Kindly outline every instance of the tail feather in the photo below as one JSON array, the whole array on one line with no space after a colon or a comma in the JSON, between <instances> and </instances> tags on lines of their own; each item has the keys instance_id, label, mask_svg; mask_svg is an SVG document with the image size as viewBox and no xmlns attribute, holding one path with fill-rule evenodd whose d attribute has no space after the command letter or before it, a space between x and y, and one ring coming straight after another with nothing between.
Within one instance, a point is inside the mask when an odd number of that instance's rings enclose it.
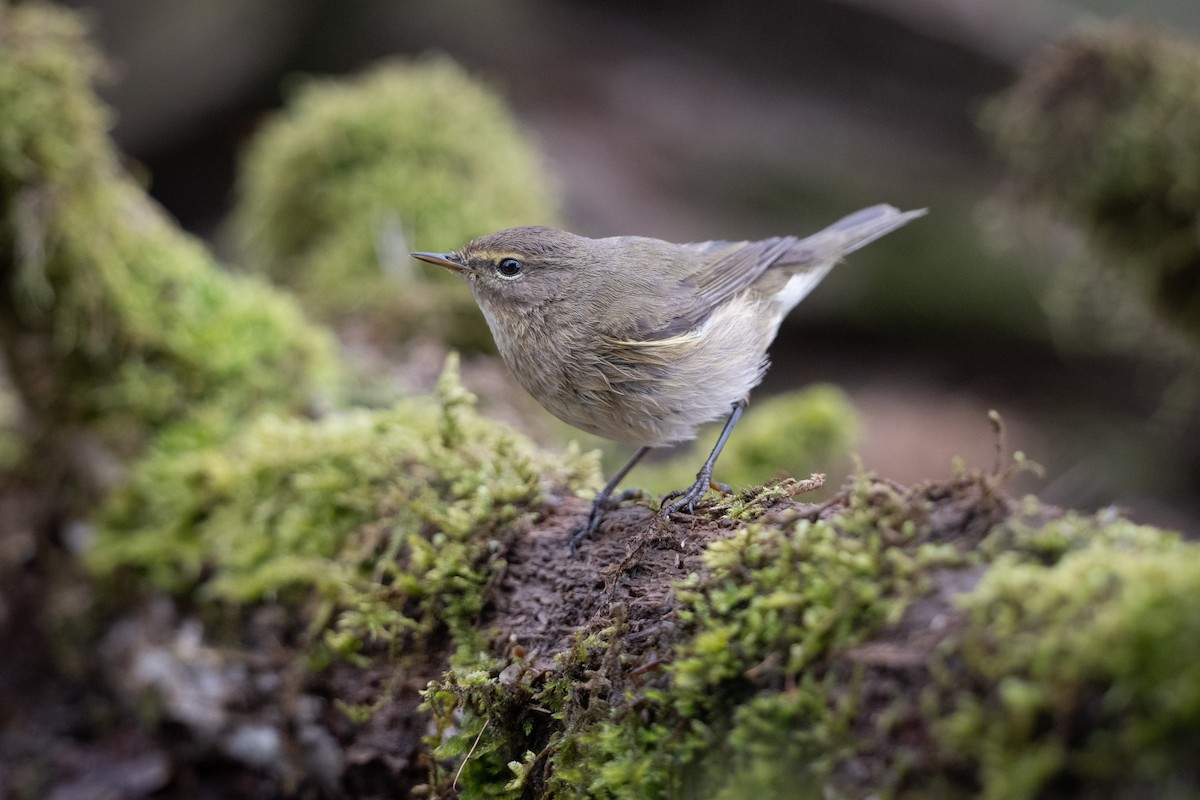
<instances>
[{"instance_id":1,"label":"tail feather","mask_svg":"<svg viewBox=\"0 0 1200 800\"><path fill-rule=\"evenodd\" d=\"M800 241L794 250L801 260L809 262L835 261L889 233L915 219L925 215L928 210L922 209L903 212L888 204L881 204L860 210L841 219L819 232ZM780 261L785 263L791 259L785 258Z\"/></svg>"},{"instance_id":2,"label":"tail feather","mask_svg":"<svg viewBox=\"0 0 1200 800\"><path fill-rule=\"evenodd\" d=\"M818 285L825 276L843 257L928 212L924 209L902 212L890 205L881 204L860 210L843 218L817 233L797 242L790 251L773 264L772 268L781 268L792 273L785 285L776 291L773 297L784 315L793 308Z\"/></svg>"}]
</instances>

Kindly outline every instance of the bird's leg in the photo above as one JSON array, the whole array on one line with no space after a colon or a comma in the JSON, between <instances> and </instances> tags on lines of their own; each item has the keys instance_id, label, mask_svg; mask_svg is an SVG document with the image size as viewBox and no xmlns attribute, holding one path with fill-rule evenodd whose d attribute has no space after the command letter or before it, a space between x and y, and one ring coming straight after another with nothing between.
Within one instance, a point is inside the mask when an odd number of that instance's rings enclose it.
<instances>
[{"instance_id":1,"label":"bird's leg","mask_svg":"<svg viewBox=\"0 0 1200 800\"><path fill-rule=\"evenodd\" d=\"M687 489L674 491L664 497L659 514L665 519L671 514L686 508L689 513L694 513L694 505L711 488L719 488L727 492L730 489L722 484L713 484L712 473L717 459L738 420L746 407L746 400L741 400L733 404L732 410L714 447L698 474L695 483Z\"/></svg>"},{"instance_id":2,"label":"bird's leg","mask_svg":"<svg viewBox=\"0 0 1200 800\"><path fill-rule=\"evenodd\" d=\"M587 521L582 525L573 530L568 539L569 548L574 553L580 542L593 536L598 528L604 513L610 506L612 502L611 495L618 485L651 448L646 445L637 450L629 460L614 476L595 497ZM618 496L617 502L626 498L626 493Z\"/></svg>"}]
</instances>

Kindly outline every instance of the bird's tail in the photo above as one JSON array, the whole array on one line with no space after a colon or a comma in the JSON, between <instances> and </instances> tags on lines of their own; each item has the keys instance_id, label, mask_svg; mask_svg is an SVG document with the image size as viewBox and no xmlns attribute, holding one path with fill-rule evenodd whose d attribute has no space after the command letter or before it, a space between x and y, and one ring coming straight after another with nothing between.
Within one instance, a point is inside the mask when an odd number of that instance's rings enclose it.
<instances>
[{"instance_id":1,"label":"bird's tail","mask_svg":"<svg viewBox=\"0 0 1200 800\"><path fill-rule=\"evenodd\" d=\"M821 231L802 240L796 250L807 250L812 261L817 262L828 260L835 261L917 218L927 214L926 208L903 212L888 204L880 204L860 210L841 219Z\"/></svg>"},{"instance_id":2,"label":"bird's tail","mask_svg":"<svg viewBox=\"0 0 1200 800\"><path fill-rule=\"evenodd\" d=\"M791 274L786 284L773 297L785 315L806 296L844 256L926 213L924 209L902 212L890 205L882 204L860 210L836 222L819 232L799 241L772 266Z\"/></svg>"}]
</instances>

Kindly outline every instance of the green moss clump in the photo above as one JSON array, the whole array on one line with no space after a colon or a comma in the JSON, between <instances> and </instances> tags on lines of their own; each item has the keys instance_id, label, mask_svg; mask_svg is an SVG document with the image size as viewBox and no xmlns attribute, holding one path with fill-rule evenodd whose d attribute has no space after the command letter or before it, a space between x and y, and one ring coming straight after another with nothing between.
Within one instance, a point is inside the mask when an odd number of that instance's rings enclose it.
<instances>
[{"instance_id":1,"label":"green moss clump","mask_svg":"<svg viewBox=\"0 0 1200 800\"><path fill-rule=\"evenodd\" d=\"M476 639L472 626L482 605L486 580L503 565L490 560L497 542L528 518L550 482L564 489L597 484L596 460L569 453L562 459L548 457L517 433L479 418L470 408L474 400L459 384L453 359L439 383L438 400L409 399L386 411L346 411L318 421L264 417L227 443L182 453L153 453L138 464L128 487L114 496L100 517L97 544L86 556L90 567L102 576L131 571L150 586L232 609L269 600L302 610L302 618L338 653L351 657L372 642L399 653L414 639L447 627L468 650Z\"/></svg>"},{"instance_id":2,"label":"green moss clump","mask_svg":"<svg viewBox=\"0 0 1200 800\"><path fill-rule=\"evenodd\" d=\"M438 728L435 753L453 763L478 746L460 777L463 797L806 797L985 798L1195 796L1200 780L1192 758L1200 738L1200 555L1194 543L1111 515L1047 517L1029 500L982 540L945 541L947 518L994 508L996 486L978 473L946 486L908 489L859 476L829 518L785 524L751 523L708 546L704 571L678 585L680 635L672 653L647 665L645 654L622 649L623 621L576 643L549 674L534 675L522 662L461 664L425 694Z\"/></svg>"},{"instance_id":3,"label":"green moss clump","mask_svg":"<svg viewBox=\"0 0 1200 800\"><path fill-rule=\"evenodd\" d=\"M853 753L856 745L851 725L855 700L831 669L833 657L899 620L910 602L927 590L930 570L961 565L967 558L954 548L922 542L921 508L861 478L845 512L827 521L778 526L751 524L709 547L705 557L707 572L677 587L681 608L679 615L689 634L679 645L665 671L670 687L625 700L641 708L637 715L618 702L611 715L580 735L577 752L588 755L573 763L556 765L555 780L563 796L571 796L568 785L588 786L587 796L630 797L687 795L738 798L749 785L771 797L822 796L821 790L838 756ZM903 520L892 539L881 534L899 519Z\"/></svg>"},{"instance_id":4,"label":"green moss clump","mask_svg":"<svg viewBox=\"0 0 1200 800\"><path fill-rule=\"evenodd\" d=\"M736 488L757 486L782 474L807 477L811 472L834 473L847 467L850 451L860 436L860 421L848 396L840 388L823 384L773 396L750 405L721 454L714 477ZM646 471L645 484L648 491L665 493L691 484L704 457L695 447L650 471Z\"/></svg>"},{"instance_id":5,"label":"green moss clump","mask_svg":"<svg viewBox=\"0 0 1200 800\"><path fill-rule=\"evenodd\" d=\"M0 325L8 368L30 414L34 441L81 429L90 431L123 456L135 455L151 437L170 427L176 440L210 441L226 433L247 415L265 407L301 412L333 384L332 339L306 323L295 304L259 281L225 275L200 244L180 231L121 169L107 134L107 114L91 90L91 81L100 64L76 16L40 5L0 6L0 185Z\"/></svg>"},{"instance_id":6,"label":"green moss clump","mask_svg":"<svg viewBox=\"0 0 1200 800\"><path fill-rule=\"evenodd\" d=\"M90 178L100 166L110 167L113 156L104 139L110 117L102 106L95 101L91 89L93 76L101 70L102 58L86 41L84 28L76 16L47 7L17 9L5 6L0 13L0 99L4 101L5 112L0 129L0 183L7 205L19 187L44 182L47 177Z\"/></svg>"},{"instance_id":7,"label":"green moss clump","mask_svg":"<svg viewBox=\"0 0 1200 800\"><path fill-rule=\"evenodd\" d=\"M452 673L427 692L427 702L446 731L455 714L468 709L476 719L501 720L494 751L519 754L523 742L542 746L508 765L501 759L475 766L474 783L463 796L492 796L492 790L510 781L508 797L516 797L531 780L543 788L537 796L635 798L681 796L738 797L751 784L768 797L794 797L807 786L817 798L838 754L856 749L849 723L854 713L853 695L840 692L839 676L830 669L834 656L900 619L909 602L928 590L931 570L959 566L968 558L956 549L923 540L922 506L864 478L851 494L846 512L829 520L780 526L751 524L710 545L705 556L706 571L677 587L680 623L687 632L658 678L643 686L622 679L625 661L636 665L638 656L619 651L619 625L559 657L559 673L534 690L522 689L527 704L542 707L558 721L559 730L536 739L503 727L505 720L519 719L493 665L490 683L475 670L469 683ZM479 730L478 721L440 739L439 755L450 757L465 751L464 737Z\"/></svg>"},{"instance_id":8,"label":"green moss clump","mask_svg":"<svg viewBox=\"0 0 1200 800\"><path fill-rule=\"evenodd\" d=\"M499 95L444 58L429 57L410 63L390 61L351 81L313 80L303 85L286 111L263 127L244 156L239 202L233 214L248 265L295 289L308 307L327 319L346 319L373 326L380 337L408 338L419 333L436 336L458 348L491 350L491 338L465 286L454 275L411 261L409 250L447 251L491 230L525 224L553 224L558 216L543 167Z\"/></svg>"},{"instance_id":9,"label":"green moss clump","mask_svg":"<svg viewBox=\"0 0 1200 800\"><path fill-rule=\"evenodd\" d=\"M968 626L945 650L937 671L943 692L935 728L947 759L973 763L986 798L1033 798L1065 793L1071 786L1103 787L1103 797L1193 797L1200 786L1194 755L1200 748L1200 587L1200 565L1195 546L1184 544L1175 536L1117 519L1102 524L1095 519L1073 515L1040 528L1020 530L1015 542L1028 544L1039 557L1030 561L1018 550L1005 552L961 604L969 614Z\"/></svg>"},{"instance_id":10,"label":"green moss clump","mask_svg":"<svg viewBox=\"0 0 1200 800\"><path fill-rule=\"evenodd\" d=\"M985 117L985 127L1006 164L1013 184L1026 194L1047 203L1083 228L1101 260L1121 268L1121 273L1142 290L1162 316L1200 339L1200 242L1195 233L1200 207L1200 46L1147 29L1113 24L1091 29L1050 47L1032 60L1015 86L992 104Z\"/></svg>"}]
</instances>

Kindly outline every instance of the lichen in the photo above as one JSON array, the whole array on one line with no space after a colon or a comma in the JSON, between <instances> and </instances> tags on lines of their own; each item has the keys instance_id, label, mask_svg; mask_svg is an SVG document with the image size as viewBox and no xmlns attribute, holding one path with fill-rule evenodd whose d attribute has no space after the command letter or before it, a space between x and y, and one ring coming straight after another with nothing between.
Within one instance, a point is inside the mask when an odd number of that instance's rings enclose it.
<instances>
[{"instance_id":1,"label":"lichen","mask_svg":"<svg viewBox=\"0 0 1200 800\"><path fill-rule=\"evenodd\" d=\"M385 341L420 334L434 336L460 349L492 349L491 338L468 290L457 277L409 259L409 250L449 250L491 230L523 224L553 224L558 216L543 167L500 96L445 57L427 57L411 62L389 61L352 80L315 79L304 82L285 110L265 125L246 150L240 181L240 196L234 215L247 266L295 289L307 307L327 320L349 320Z\"/></svg>"},{"instance_id":2,"label":"lichen","mask_svg":"<svg viewBox=\"0 0 1200 800\"><path fill-rule=\"evenodd\" d=\"M0 6L0 265L0 325L8 369L30 415L31 438L47 451L45 438L87 430L124 459L136 454L152 438L171 428L175 439L188 442L218 439L258 409L304 411L328 393L335 382L332 340L307 323L293 302L257 280L225 274L199 243L179 230L122 169L107 134L108 113L92 92L91 81L100 64L77 17L42 5Z\"/></svg>"}]
</instances>

